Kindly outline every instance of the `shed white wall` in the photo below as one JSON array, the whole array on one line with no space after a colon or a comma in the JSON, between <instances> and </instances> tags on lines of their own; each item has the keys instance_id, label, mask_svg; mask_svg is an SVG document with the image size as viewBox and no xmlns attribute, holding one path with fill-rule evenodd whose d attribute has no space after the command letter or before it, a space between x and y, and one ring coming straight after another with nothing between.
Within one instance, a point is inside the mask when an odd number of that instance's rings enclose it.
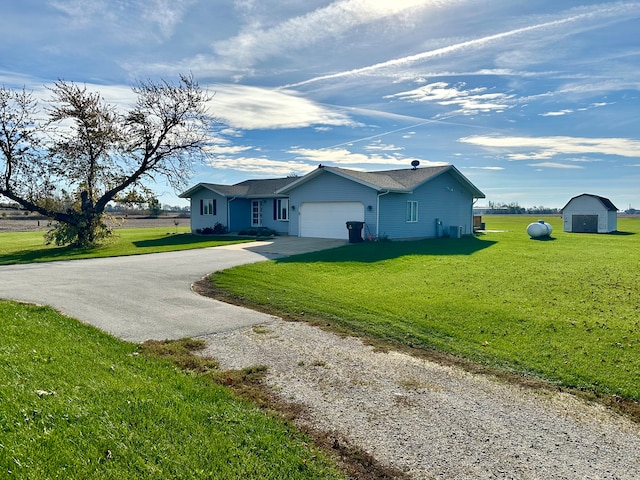
<instances>
[{"instance_id":1,"label":"shed white wall","mask_svg":"<svg viewBox=\"0 0 640 480\"><path fill-rule=\"evenodd\" d=\"M572 232L572 217L575 215L598 215L598 220L597 233L609 233L617 230L617 212L606 209L602 203L596 198L586 195L582 195L571 200L563 210L563 231L568 232Z\"/></svg>"}]
</instances>

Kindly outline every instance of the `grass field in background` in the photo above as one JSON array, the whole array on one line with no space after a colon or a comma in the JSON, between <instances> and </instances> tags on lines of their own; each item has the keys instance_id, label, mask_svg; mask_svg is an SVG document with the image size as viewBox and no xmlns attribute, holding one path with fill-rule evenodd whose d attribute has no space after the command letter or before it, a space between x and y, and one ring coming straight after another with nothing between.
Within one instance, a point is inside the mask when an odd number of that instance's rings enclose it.
<instances>
[{"instance_id":1,"label":"grass field in background","mask_svg":"<svg viewBox=\"0 0 640 480\"><path fill-rule=\"evenodd\" d=\"M188 227L154 227L146 228L116 229L112 238L106 241L104 245L96 248L81 250L44 244L43 232L6 232L0 233L0 265L40 262L59 260L121 256L154 253L220 246L227 244L252 241L245 238L190 234Z\"/></svg>"},{"instance_id":2,"label":"grass field in background","mask_svg":"<svg viewBox=\"0 0 640 480\"><path fill-rule=\"evenodd\" d=\"M140 352L139 346L118 340L96 329L61 315L49 308L0 301L0 468L0 478L33 479L59 478L96 479L166 479L170 478L243 479L320 479L343 478L322 453L309 446L310 440L290 426L235 397L229 389L215 384L205 376L182 371L170 362Z\"/></svg>"},{"instance_id":3,"label":"grass field in background","mask_svg":"<svg viewBox=\"0 0 640 480\"><path fill-rule=\"evenodd\" d=\"M554 227L551 240L532 240L526 233L526 226L538 218L519 216L485 216L487 233L461 239L435 239L413 242L379 242L350 245L336 249L243 266L214 274L211 279L218 286L233 293L244 302L292 316L324 318L358 334L390 340L421 349L436 349L521 374L530 374L567 386L640 401L640 219L619 219L617 234L572 234L562 232L561 217L541 217Z\"/></svg>"}]
</instances>

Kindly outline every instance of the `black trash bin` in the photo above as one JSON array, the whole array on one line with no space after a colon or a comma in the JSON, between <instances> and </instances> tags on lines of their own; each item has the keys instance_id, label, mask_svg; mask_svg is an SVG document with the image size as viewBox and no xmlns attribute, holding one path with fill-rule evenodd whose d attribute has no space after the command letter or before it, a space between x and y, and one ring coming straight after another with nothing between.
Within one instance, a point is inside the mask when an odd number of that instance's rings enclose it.
<instances>
[{"instance_id":1,"label":"black trash bin","mask_svg":"<svg viewBox=\"0 0 640 480\"><path fill-rule=\"evenodd\" d=\"M363 241L362 234L362 230L365 222L357 221L346 221L346 225L349 232L349 243L358 243Z\"/></svg>"}]
</instances>

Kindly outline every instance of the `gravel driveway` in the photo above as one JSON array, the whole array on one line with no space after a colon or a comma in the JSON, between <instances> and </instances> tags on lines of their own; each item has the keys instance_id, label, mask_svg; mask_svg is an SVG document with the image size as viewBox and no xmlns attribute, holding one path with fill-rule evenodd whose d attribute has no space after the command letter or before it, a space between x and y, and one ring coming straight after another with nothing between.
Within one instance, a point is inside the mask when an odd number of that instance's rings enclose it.
<instances>
[{"instance_id":1,"label":"gravel driveway","mask_svg":"<svg viewBox=\"0 0 640 480\"><path fill-rule=\"evenodd\" d=\"M502 382L491 377L466 372L460 368L441 365L396 352L382 353L354 338L343 338L306 324L275 320L260 326L206 336L208 348L202 353L219 359L222 368L230 369L261 365L268 366L267 382L284 400L307 406L299 424L329 432L337 432L335 437L361 448L384 464L395 468L416 479L640 479L640 426L597 405L588 404L568 394L543 392Z\"/></svg>"}]
</instances>

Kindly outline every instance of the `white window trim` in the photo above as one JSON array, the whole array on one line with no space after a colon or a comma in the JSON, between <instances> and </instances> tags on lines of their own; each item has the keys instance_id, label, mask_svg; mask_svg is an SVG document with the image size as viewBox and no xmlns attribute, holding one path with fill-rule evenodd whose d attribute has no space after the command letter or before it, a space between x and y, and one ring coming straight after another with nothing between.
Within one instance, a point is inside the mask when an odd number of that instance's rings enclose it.
<instances>
[{"instance_id":1,"label":"white window trim","mask_svg":"<svg viewBox=\"0 0 640 480\"><path fill-rule=\"evenodd\" d=\"M276 205L277 209L276 220L281 221L289 221L289 199L287 198L276 199Z\"/></svg>"},{"instance_id":2,"label":"white window trim","mask_svg":"<svg viewBox=\"0 0 640 480\"><path fill-rule=\"evenodd\" d=\"M210 198L204 198L206 199L202 199L202 215L205 216L213 216L214 214L214 199Z\"/></svg>"},{"instance_id":3,"label":"white window trim","mask_svg":"<svg viewBox=\"0 0 640 480\"><path fill-rule=\"evenodd\" d=\"M263 227L263 209L262 200L252 200L251 205L251 227Z\"/></svg>"},{"instance_id":4,"label":"white window trim","mask_svg":"<svg viewBox=\"0 0 640 480\"><path fill-rule=\"evenodd\" d=\"M407 205L406 220L407 223L417 223L418 221L418 201L407 201Z\"/></svg>"}]
</instances>

